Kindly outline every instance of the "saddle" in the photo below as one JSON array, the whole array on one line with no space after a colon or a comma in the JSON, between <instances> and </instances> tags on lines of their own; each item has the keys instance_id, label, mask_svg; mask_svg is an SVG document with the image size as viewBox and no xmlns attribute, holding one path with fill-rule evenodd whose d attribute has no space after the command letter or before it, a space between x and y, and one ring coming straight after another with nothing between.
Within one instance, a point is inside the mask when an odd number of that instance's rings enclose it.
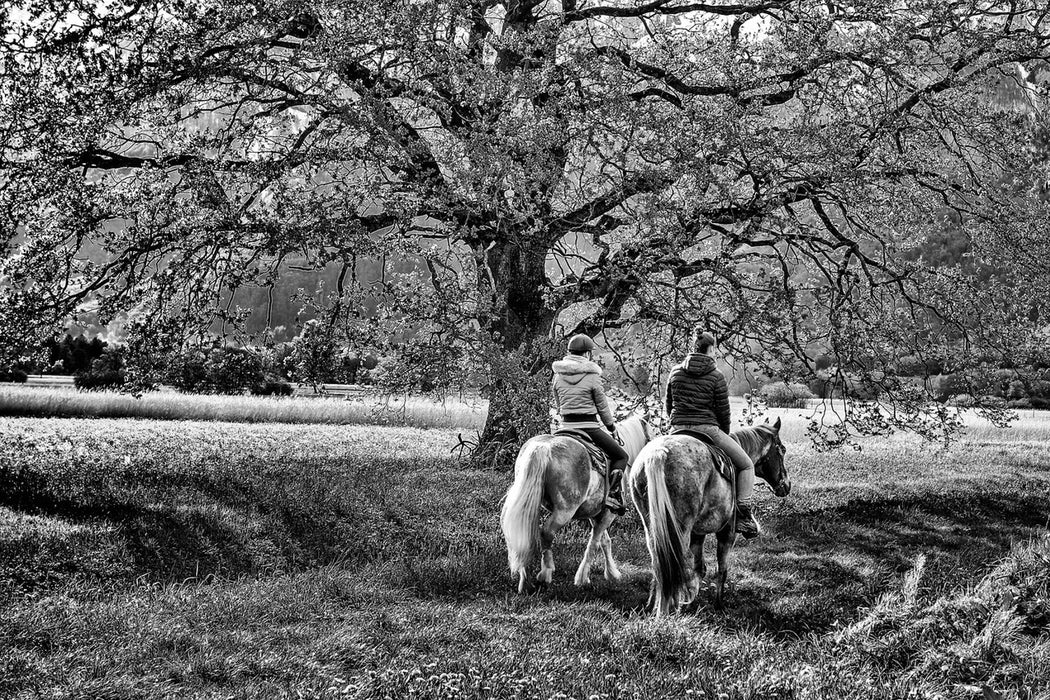
<instances>
[{"instance_id":1,"label":"saddle","mask_svg":"<svg viewBox=\"0 0 1050 700\"><path fill-rule=\"evenodd\" d=\"M735 468L732 461L724 451L716 445L710 436L704 433L682 428L680 429L671 429L671 435L684 435L698 440L707 446L711 454L716 468L726 479L735 484L736 474Z\"/></svg>"},{"instance_id":2,"label":"saddle","mask_svg":"<svg viewBox=\"0 0 1050 700\"><path fill-rule=\"evenodd\" d=\"M592 467L600 474L603 479L607 478L609 459L605 452L596 445L584 431L568 428L561 428L553 433L553 435L573 438L582 444L587 450L590 456Z\"/></svg>"}]
</instances>

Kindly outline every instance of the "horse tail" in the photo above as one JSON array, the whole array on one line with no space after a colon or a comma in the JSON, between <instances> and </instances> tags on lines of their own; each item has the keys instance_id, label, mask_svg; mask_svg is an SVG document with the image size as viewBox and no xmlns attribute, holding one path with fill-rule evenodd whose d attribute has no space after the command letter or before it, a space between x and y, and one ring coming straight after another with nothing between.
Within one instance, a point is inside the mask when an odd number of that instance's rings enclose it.
<instances>
[{"instance_id":1,"label":"horse tail","mask_svg":"<svg viewBox=\"0 0 1050 700\"><path fill-rule=\"evenodd\" d=\"M540 505L543 493L544 478L551 459L551 451L549 443L529 441L520 451L515 463L515 478L506 496L501 513L501 525L507 545L509 566L512 574L519 577L519 593L524 591L526 568L539 541L539 525Z\"/></svg>"},{"instance_id":2,"label":"horse tail","mask_svg":"<svg viewBox=\"0 0 1050 700\"><path fill-rule=\"evenodd\" d=\"M674 510L670 494L667 487L665 469L667 454L666 448L654 449L645 466L647 485L650 536L647 542L653 565L657 615L670 611L678 596L686 587L686 580L682 534Z\"/></svg>"}]
</instances>

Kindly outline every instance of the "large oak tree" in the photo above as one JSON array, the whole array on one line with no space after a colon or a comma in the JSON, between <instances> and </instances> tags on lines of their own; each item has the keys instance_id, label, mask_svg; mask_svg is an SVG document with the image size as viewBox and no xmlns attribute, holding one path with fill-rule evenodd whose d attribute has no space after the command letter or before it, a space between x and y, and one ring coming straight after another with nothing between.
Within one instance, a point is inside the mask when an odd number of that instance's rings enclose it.
<instances>
[{"instance_id":1,"label":"large oak tree","mask_svg":"<svg viewBox=\"0 0 1050 700\"><path fill-rule=\"evenodd\" d=\"M330 270L333 284L313 301L334 330L361 337L404 327L401 378L454 381L470 368L493 400L484 440L511 445L545 417L541 371L566 334L627 330L653 357L679 351L688 327L701 322L720 332L736 356L785 376L806 376L819 353L835 357L835 376L847 391L876 386L893 411L855 414L856 427L891 425L929 431L938 418L917 386L895 379L895 363L905 354L966 365L1013 362L1039 339L1046 269L1045 152L1037 148L1047 127L1039 73L1050 51L1050 9L1035 0L755 0L749 1L491 0L28 2L7 3L2 16L0 212L6 249L0 294L0 333L9 356L79 313L108 321L124 313L133 344L145 353L238 321L235 289L268 286L291 264ZM968 264L934 265L915 250L947 230L967 241ZM359 259L416 260L368 287L355 276ZM382 299L380 316L361 313L365 294ZM972 261L993 262L1002 275L980 275ZM1012 83L1009 105L994 97Z\"/></svg>"}]
</instances>

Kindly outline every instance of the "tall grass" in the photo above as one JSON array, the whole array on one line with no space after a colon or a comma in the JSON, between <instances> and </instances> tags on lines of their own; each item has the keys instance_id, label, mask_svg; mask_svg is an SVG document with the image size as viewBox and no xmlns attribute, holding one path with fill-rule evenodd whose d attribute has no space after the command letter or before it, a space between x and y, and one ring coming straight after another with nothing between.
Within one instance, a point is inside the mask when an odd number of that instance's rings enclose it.
<instances>
[{"instance_id":1,"label":"tall grass","mask_svg":"<svg viewBox=\"0 0 1050 700\"><path fill-rule=\"evenodd\" d=\"M479 429L484 425L487 406L485 401L450 398L442 401L416 396L375 396L350 398L188 395L170 391L144 394L140 397L114 392L80 392L70 387L43 388L0 385L0 416L23 417L78 417L271 423L404 426L409 427ZM965 425L964 440L987 442L1029 442L1050 441L1050 411L1016 411L1017 419L1007 428L997 427L971 410L961 409ZM781 438L789 442L805 442L812 409L770 408L765 414L771 421L780 416L783 422ZM732 400L734 417L740 419L745 402L736 397ZM877 445L886 438L861 440L861 445ZM894 442L912 440L906 436L896 436Z\"/></svg>"},{"instance_id":2,"label":"tall grass","mask_svg":"<svg viewBox=\"0 0 1050 700\"><path fill-rule=\"evenodd\" d=\"M34 388L5 386L0 389L0 415L17 416L128 418L252 422L389 425L444 428L480 428L484 422L484 404L453 400L437 401L419 397L374 397L353 399L244 396L190 395L173 392L146 393L140 397L114 392L80 392L70 388Z\"/></svg>"}]
</instances>

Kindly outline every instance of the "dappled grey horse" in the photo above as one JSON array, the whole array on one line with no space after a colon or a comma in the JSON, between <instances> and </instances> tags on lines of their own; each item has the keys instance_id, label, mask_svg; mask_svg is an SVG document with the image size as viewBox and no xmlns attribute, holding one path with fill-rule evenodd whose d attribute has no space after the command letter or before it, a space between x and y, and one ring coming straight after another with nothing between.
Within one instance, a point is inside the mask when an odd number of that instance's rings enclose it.
<instances>
[{"instance_id":1,"label":"dappled grey horse","mask_svg":"<svg viewBox=\"0 0 1050 700\"><path fill-rule=\"evenodd\" d=\"M715 603L721 605L728 569L728 557L736 537L735 488L733 480L720 472L707 445L694 437L673 434L656 438L641 451L628 475L625 488L642 520L653 568L653 580L650 603L655 603L657 617L694 601L706 570L703 558L703 545L707 534L717 533L717 570ZM782 497L790 493L790 482L783 464L784 446L779 437L780 418L774 423L734 432L731 436L741 445L755 463L756 475L769 483L776 495Z\"/></svg>"},{"instance_id":2,"label":"dappled grey horse","mask_svg":"<svg viewBox=\"0 0 1050 700\"><path fill-rule=\"evenodd\" d=\"M516 460L514 481L507 493L501 515L501 524L508 548L508 560L512 575L517 576L519 593L526 591L526 568L539 545L542 565L536 580L542 584L550 584L554 572L553 541L558 531L572 519L588 519L591 525L591 534L575 577L575 584L580 586L589 584L590 559L596 548L604 552L606 579L619 580L621 575L612 554L611 539L606 529L617 517L605 508L605 479L592 466L588 450L573 437L540 434L528 440L521 448ZM636 416L618 424L618 432L632 463L650 437L649 426ZM549 517L540 525L540 505L550 513Z\"/></svg>"}]
</instances>

